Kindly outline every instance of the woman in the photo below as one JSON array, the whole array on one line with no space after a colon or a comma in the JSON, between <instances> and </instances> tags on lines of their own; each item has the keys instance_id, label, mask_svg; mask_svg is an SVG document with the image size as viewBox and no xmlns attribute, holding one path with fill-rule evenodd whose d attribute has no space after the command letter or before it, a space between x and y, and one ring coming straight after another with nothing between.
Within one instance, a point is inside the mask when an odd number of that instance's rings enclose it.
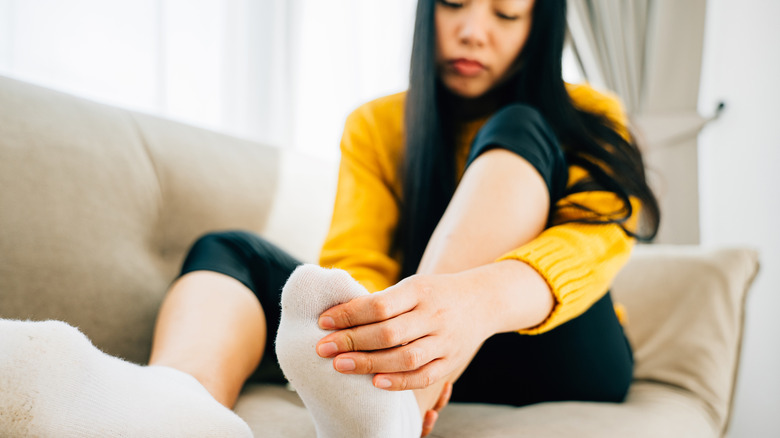
<instances>
[{"instance_id":1,"label":"woman","mask_svg":"<svg viewBox=\"0 0 780 438\"><path fill-rule=\"evenodd\" d=\"M452 400L520 405L555 400L623 401L632 377L632 355L607 288L627 259L635 238L651 240L658 228L659 208L646 182L641 156L625 126L625 118L616 100L585 86L569 86L561 78L561 59L565 30L565 0L419 0L408 92L366 103L348 118L341 146L342 160L332 225L322 251L320 265L348 272L305 266L260 237L244 232L212 233L196 241L161 309L155 334L149 370L178 371L195 378L222 405L232 408L247 378L284 382L278 361L306 403L322 436L407 436L430 432L451 391ZM645 235L638 231L639 206L647 218ZM348 385L357 399L345 399L343 385ZM278 358L272 340L277 339Z\"/></svg>"}]
</instances>

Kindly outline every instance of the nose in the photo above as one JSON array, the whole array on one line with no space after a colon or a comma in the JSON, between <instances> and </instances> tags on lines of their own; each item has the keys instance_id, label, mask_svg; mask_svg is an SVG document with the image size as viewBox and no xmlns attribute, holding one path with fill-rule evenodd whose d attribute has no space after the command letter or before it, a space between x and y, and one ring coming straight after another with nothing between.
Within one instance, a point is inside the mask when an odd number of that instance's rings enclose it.
<instances>
[{"instance_id":1,"label":"nose","mask_svg":"<svg viewBox=\"0 0 780 438\"><path fill-rule=\"evenodd\" d=\"M458 31L458 37L461 44L478 47L484 46L487 40L488 15L480 8L472 7L463 15L463 20Z\"/></svg>"}]
</instances>

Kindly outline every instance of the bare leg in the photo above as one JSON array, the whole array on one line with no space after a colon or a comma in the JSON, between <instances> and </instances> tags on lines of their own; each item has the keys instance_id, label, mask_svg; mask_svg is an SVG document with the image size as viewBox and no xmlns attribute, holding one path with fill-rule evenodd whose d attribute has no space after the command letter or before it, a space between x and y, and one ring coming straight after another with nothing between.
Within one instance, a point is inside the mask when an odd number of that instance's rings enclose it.
<instances>
[{"instance_id":1,"label":"bare leg","mask_svg":"<svg viewBox=\"0 0 780 438\"><path fill-rule=\"evenodd\" d=\"M549 195L545 182L533 166L515 153L499 148L484 153L468 167L451 201L428 243L418 270L419 274L438 274L460 272L490 263L503 254L533 239L545 228L549 206ZM432 408L438 399L446 382L454 382L467 367L464 366L439 383L415 392L423 417L427 410Z\"/></svg>"},{"instance_id":2,"label":"bare leg","mask_svg":"<svg viewBox=\"0 0 780 438\"><path fill-rule=\"evenodd\" d=\"M245 286L234 278L211 271L196 271L184 275L174 283L166 296L157 319L150 361L150 365L163 365L181 370L195 377L220 403L229 408L234 406L244 383L259 364L266 342L266 322L263 310L255 295Z\"/></svg>"}]
</instances>

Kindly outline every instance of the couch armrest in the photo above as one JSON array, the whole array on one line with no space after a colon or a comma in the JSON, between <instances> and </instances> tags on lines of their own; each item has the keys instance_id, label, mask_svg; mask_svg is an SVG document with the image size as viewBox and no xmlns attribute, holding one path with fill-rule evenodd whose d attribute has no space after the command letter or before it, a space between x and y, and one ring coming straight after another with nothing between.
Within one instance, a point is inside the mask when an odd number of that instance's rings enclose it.
<instances>
[{"instance_id":1,"label":"couch armrest","mask_svg":"<svg viewBox=\"0 0 780 438\"><path fill-rule=\"evenodd\" d=\"M694 246L653 245L640 245L614 283L613 292L615 300L625 305L628 311L627 334L635 350L635 381L657 382L687 391L701 399L714 424L724 433L728 425L739 363L745 304L747 292L758 271L758 254L751 249L727 248L714 249Z\"/></svg>"}]
</instances>

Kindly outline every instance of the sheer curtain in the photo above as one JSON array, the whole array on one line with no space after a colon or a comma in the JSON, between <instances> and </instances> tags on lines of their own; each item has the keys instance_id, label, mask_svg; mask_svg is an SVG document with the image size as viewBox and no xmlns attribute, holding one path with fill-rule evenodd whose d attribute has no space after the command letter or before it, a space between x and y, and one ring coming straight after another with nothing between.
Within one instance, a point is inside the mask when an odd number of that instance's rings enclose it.
<instances>
[{"instance_id":1,"label":"sheer curtain","mask_svg":"<svg viewBox=\"0 0 780 438\"><path fill-rule=\"evenodd\" d=\"M115 0L0 0L0 73L106 103L158 115L248 138L335 159L338 153L338 142L346 115L359 104L373 98L406 89L415 0L395 0L391 2L356 0Z\"/></svg>"},{"instance_id":2,"label":"sheer curtain","mask_svg":"<svg viewBox=\"0 0 780 438\"><path fill-rule=\"evenodd\" d=\"M299 1L296 15L299 28L295 35L298 39L293 80L295 84L292 144L298 149L320 155L328 154L322 149L338 143L347 114L357 106L371 99L405 90L407 86L416 0L371 1L365 0L324 1L320 0Z\"/></svg>"},{"instance_id":3,"label":"sheer curtain","mask_svg":"<svg viewBox=\"0 0 780 438\"><path fill-rule=\"evenodd\" d=\"M645 148L645 157L651 172L651 182L659 195L663 217L657 241L669 243L699 243L699 219L697 134L711 118L701 117L697 111L703 42L706 0L569 0L568 22L574 48L586 78L596 87L613 91L621 98Z\"/></svg>"}]
</instances>

